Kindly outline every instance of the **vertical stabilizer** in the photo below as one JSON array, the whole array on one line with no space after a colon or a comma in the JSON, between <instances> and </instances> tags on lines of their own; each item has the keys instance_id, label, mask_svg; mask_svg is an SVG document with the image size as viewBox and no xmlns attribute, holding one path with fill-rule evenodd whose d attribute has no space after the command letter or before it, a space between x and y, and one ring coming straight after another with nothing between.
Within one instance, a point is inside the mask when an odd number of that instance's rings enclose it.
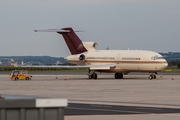
<instances>
[{"instance_id":1,"label":"vertical stabilizer","mask_svg":"<svg viewBox=\"0 0 180 120\"><path fill-rule=\"evenodd\" d=\"M18 65L13 61L15 60L11 59L12 63L12 64L14 67L18 67Z\"/></svg>"},{"instance_id":2,"label":"vertical stabilizer","mask_svg":"<svg viewBox=\"0 0 180 120\"><path fill-rule=\"evenodd\" d=\"M68 29L69 32L58 32L56 33L62 34L63 38L64 38L69 49L72 55L75 54L79 54L87 51L85 47L84 47L82 42L76 34L72 28L64 28L60 30L66 30L67 31Z\"/></svg>"}]
</instances>

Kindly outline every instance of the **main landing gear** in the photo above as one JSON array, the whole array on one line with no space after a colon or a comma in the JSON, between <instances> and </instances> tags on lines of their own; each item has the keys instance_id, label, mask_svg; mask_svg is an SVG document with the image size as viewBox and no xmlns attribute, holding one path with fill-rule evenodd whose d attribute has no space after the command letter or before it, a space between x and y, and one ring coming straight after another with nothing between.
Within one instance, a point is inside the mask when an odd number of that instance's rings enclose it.
<instances>
[{"instance_id":1,"label":"main landing gear","mask_svg":"<svg viewBox=\"0 0 180 120\"><path fill-rule=\"evenodd\" d=\"M156 75L152 74L149 76L150 81L151 80L155 80L156 79Z\"/></svg>"},{"instance_id":2,"label":"main landing gear","mask_svg":"<svg viewBox=\"0 0 180 120\"><path fill-rule=\"evenodd\" d=\"M90 73L89 71L88 77L89 75L89 79L97 79L97 74L94 72Z\"/></svg>"},{"instance_id":3,"label":"main landing gear","mask_svg":"<svg viewBox=\"0 0 180 120\"><path fill-rule=\"evenodd\" d=\"M115 73L114 77L116 78L114 79L122 79L123 77L123 73Z\"/></svg>"},{"instance_id":4,"label":"main landing gear","mask_svg":"<svg viewBox=\"0 0 180 120\"><path fill-rule=\"evenodd\" d=\"M97 79L97 75L93 70L92 74L89 70L88 78L89 76L89 79ZM122 79L123 77L123 73L115 73L114 77L116 78L114 79Z\"/></svg>"}]
</instances>

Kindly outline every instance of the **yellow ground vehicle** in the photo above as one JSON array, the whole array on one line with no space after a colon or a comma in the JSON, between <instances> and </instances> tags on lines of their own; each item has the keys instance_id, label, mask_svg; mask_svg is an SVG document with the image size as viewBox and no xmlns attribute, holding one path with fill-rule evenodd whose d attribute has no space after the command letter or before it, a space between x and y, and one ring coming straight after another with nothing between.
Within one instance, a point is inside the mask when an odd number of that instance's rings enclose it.
<instances>
[{"instance_id":1,"label":"yellow ground vehicle","mask_svg":"<svg viewBox=\"0 0 180 120\"><path fill-rule=\"evenodd\" d=\"M11 76L11 80L27 80L31 79L32 76L30 75L28 75L28 71L22 70L14 70L16 71L12 71L11 74L8 74Z\"/></svg>"}]
</instances>

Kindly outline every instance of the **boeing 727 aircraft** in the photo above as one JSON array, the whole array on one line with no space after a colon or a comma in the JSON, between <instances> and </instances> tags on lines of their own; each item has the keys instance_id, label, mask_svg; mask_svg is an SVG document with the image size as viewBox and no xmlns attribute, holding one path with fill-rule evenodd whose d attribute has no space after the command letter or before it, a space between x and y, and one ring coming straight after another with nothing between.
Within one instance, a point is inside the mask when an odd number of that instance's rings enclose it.
<instances>
[{"instance_id":1,"label":"boeing 727 aircraft","mask_svg":"<svg viewBox=\"0 0 180 120\"><path fill-rule=\"evenodd\" d=\"M119 79L123 78L123 75L125 75L131 72L148 72L150 75L150 79L156 78L156 74L166 68L168 64L164 58L159 54L155 52L142 50L97 50L98 44L95 42L82 42L76 34L72 28L64 28L60 29L55 29L39 30L35 30L35 32L56 32L62 35L71 53L71 55L67 57L67 62L76 64L79 66L30 66L32 67L36 67L67 68L87 68L89 71L88 77L91 78L97 79L97 75L96 72L98 72L115 73L114 77L116 78L114 79ZM26 66L20 66L23 67L28 67Z\"/></svg>"}]
</instances>

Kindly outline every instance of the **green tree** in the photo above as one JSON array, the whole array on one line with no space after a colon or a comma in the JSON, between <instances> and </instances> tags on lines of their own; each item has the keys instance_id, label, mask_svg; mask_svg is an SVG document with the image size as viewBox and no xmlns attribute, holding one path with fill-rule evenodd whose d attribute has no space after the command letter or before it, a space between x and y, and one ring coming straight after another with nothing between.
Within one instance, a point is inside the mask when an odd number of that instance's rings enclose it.
<instances>
[{"instance_id":1,"label":"green tree","mask_svg":"<svg viewBox=\"0 0 180 120\"><path fill-rule=\"evenodd\" d=\"M179 68L180 70L180 62L177 66L177 68Z\"/></svg>"}]
</instances>

